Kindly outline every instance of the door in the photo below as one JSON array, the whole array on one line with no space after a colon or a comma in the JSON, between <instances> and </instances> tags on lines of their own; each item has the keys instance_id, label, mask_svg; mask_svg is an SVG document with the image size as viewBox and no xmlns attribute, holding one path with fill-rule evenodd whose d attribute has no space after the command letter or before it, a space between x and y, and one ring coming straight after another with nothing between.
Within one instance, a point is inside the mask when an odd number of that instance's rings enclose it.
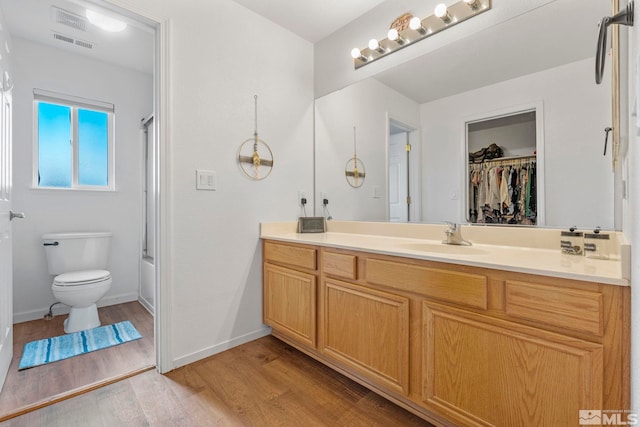
<instances>
[{"instance_id":1,"label":"door","mask_svg":"<svg viewBox=\"0 0 640 427\"><path fill-rule=\"evenodd\" d=\"M388 214L390 222L415 222L419 220L415 206L414 195L419 192L416 186L416 171L411 154L412 146L419 144L417 130L394 119L389 119L389 123L387 139L388 150L387 154L388 164Z\"/></svg>"},{"instance_id":2,"label":"door","mask_svg":"<svg viewBox=\"0 0 640 427\"><path fill-rule=\"evenodd\" d=\"M4 383L13 354L12 303L12 246L10 221L11 197L11 105L10 94L0 90L0 188L0 391Z\"/></svg>"},{"instance_id":3,"label":"door","mask_svg":"<svg viewBox=\"0 0 640 427\"><path fill-rule=\"evenodd\" d=\"M389 140L389 211L390 215L389 220L392 222L408 222L408 207L407 202L408 192L407 183L406 140L406 133L402 133L390 135Z\"/></svg>"}]
</instances>

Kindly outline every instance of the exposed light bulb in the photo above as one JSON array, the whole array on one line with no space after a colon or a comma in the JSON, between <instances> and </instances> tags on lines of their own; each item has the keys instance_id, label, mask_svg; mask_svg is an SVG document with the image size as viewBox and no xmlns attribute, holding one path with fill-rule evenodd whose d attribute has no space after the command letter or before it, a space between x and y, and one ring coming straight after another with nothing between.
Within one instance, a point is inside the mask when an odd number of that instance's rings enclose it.
<instances>
[{"instance_id":1,"label":"exposed light bulb","mask_svg":"<svg viewBox=\"0 0 640 427\"><path fill-rule=\"evenodd\" d=\"M363 61L366 61L366 57L362 55L361 51L357 48L353 48L351 51L351 55L353 59L359 59Z\"/></svg>"},{"instance_id":2,"label":"exposed light bulb","mask_svg":"<svg viewBox=\"0 0 640 427\"><path fill-rule=\"evenodd\" d=\"M127 28L127 24L124 22L114 18L97 12L92 10L86 9L86 15L87 19L94 25L103 30L109 32L120 32Z\"/></svg>"},{"instance_id":3,"label":"exposed light bulb","mask_svg":"<svg viewBox=\"0 0 640 427\"><path fill-rule=\"evenodd\" d=\"M435 16L439 18L443 18L446 15L447 11L447 6L443 3L439 3L435 8L434 12Z\"/></svg>"},{"instance_id":4,"label":"exposed light bulb","mask_svg":"<svg viewBox=\"0 0 640 427\"><path fill-rule=\"evenodd\" d=\"M384 54L388 51L380 45L379 41L375 39L371 39L368 44L369 49L372 51L376 51L381 54Z\"/></svg>"},{"instance_id":5,"label":"exposed light bulb","mask_svg":"<svg viewBox=\"0 0 640 427\"><path fill-rule=\"evenodd\" d=\"M399 44L401 45L405 43L406 41L403 37L402 38L396 28L393 28L388 31L387 37L389 40L394 41Z\"/></svg>"},{"instance_id":6,"label":"exposed light bulb","mask_svg":"<svg viewBox=\"0 0 640 427\"><path fill-rule=\"evenodd\" d=\"M412 30L420 32L421 34L425 34L426 30L422 24L422 22L420 18L415 16L413 17L412 17L409 23L409 26Z\"/></svg>"},{"instance_id":7,"label":"exposed light bulb","mask_svg":"<svg viewBox=\"0 0 640 427\"><path fill-rule=\"evenodd\" d=\"M452 19L450 14L448 12L447 6L443 3L441 3L436 6L434 11L434 15L439 18L446 24L450 23Z\"/></svg>"}]
</instances>

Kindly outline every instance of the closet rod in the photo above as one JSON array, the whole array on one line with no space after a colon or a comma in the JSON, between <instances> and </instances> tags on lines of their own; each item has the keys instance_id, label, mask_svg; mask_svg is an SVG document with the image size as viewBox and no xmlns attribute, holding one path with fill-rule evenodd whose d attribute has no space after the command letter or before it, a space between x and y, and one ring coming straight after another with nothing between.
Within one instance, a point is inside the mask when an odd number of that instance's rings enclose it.
<instances>
[{"instance_id":1,"label":"closet rod","mask_svg":"<svg viewBox=\"0 0 640 427\"><path fill-rule=\"evenodd\" d=\"M527 156L522 156L506 157L483 161L478 163L469 162L469 166L478 165L494 164L505 163L509 163L514 164L520 162L527 161L536 160L537 156L535 155L531 155Z\"/></svg>"}]
</instances>

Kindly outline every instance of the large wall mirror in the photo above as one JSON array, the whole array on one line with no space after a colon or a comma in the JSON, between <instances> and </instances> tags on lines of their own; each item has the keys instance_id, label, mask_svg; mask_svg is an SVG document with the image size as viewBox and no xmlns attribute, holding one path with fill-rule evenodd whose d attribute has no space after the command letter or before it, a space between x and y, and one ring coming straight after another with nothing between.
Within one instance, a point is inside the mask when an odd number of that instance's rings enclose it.
<instances>
[{"instance_id":1,"label":"large wall mirror","mask_svg":"<svg viewBox=\"0 0 640 427\"><path fill-rule=\"evenodd\" d=\"M620 202L614 195L615 174L610 152L603 156L604 129L611 125L611 81L609 68L601 85L595 85L594 67L598 20L612 12L610 0L588 1L556 0L475 34L470 34L441 48L317 99L316 107L316 206L322 206L321 199L328 199L333 218L339 220L437 222L479 222L473 215L469 154L482 149L468 139L469 133L491 134L490 124L503 126L494 120L510 116L520 130L533 127L538 146L518 150L503 138L500 143L510 157L530 156L534 161L523 161L526 168L534 167L538 175L536 215L522 218L521 224L545 226L616 229L615 211ZM353 154L353 126L358 128L358 156L367 166L367 179L360 188L352 188L344 181L344 163ZM398 150L398 144L408 147L404 155ZM496 222L508 223L511 217Z\"/></svg>"}]
</instances>

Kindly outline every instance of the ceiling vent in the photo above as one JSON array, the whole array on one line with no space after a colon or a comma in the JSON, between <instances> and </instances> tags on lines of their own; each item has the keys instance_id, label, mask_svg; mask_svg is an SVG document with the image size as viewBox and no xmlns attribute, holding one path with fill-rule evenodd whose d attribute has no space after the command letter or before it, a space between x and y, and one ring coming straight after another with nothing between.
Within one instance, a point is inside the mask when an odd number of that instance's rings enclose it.
<instances>
[{"instance_id":1,"label":"ceiling vent","mask_svg":"<svg viewBox=\"0 0 640 427\"><path fill-rule=\"evenodd\" d=\"M73 28L80 31L86 32L87 24L87 20L80 16L64 10L58 8L52 5L52 20L57 23Z\"/></svg>"},{"instance_id":2,"label":"ceiling vent","mask_svg":"<svg viewBox=\"0 0 640 427\"><path fill-rule=\"evenodd\" d=\"M66 35L54 32L53 31L52 35L54 39L67 43L85 48L89 49L93 49L94 43L82 40Z\"/></svg>"}]
</instances>

